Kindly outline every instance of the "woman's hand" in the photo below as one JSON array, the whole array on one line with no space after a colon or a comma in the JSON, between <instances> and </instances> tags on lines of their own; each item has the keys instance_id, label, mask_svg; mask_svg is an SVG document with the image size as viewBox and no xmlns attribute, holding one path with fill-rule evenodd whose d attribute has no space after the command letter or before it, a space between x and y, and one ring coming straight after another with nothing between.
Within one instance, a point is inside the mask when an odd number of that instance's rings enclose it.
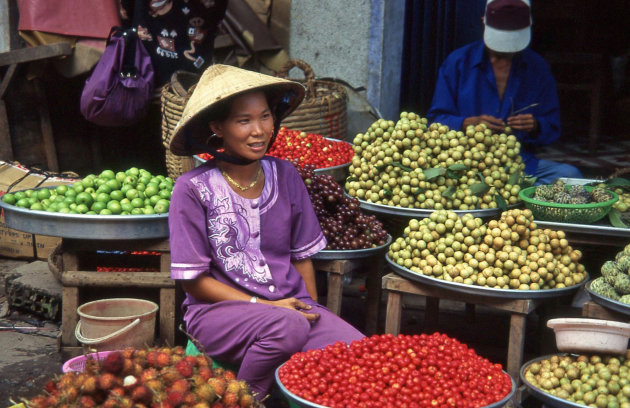
<instances>
[{"instance_id":1,"label":"woman's hand","mask_svg":"<svg viewBox=\"0 0 630 408\"><path fill-rule=\"evenodd\" d=\"M502 131L505 127L505 123L502 119L494 117L490 115L479 115L481 116L476 116L465 118L462 124L462 128L465 130L468 126L472 125L485 124L489 128L493 130Z\"/></svg>"},{"instance_id":2,"label":"woman's hand","mask_svg":"<svg viewBox=\"0 0 630 408\"><path fill-rule=\"evenodd\" d=\"M307 313L303 311L311 309L311 306L295 298L291 297L292 298L287 298L273 301L260 299L258 300L259 302L274 306L287 308L296 311L301 314L310 322L314 322L320 317L320 313Z\"/></svg>"},{"instance_id":3,"label":"woman's hand","mask_svg":"<svg viewBox=\"0 0 630 408\"><path fill-rule=\"evenodd\" d=\"M507 125L516 130L524 131L529 133L534 132L537 128L537 122L532 114L518 114L520 115L511 116L507 118Z\"/></svg>"}]
</instances>

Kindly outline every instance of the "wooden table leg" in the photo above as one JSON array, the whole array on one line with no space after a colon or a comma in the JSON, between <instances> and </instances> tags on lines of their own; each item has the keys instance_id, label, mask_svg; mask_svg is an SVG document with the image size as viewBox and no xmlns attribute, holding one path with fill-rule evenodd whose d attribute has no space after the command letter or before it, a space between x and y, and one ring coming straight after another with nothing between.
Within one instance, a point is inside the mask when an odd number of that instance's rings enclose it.
<instances>
[{"instance_id":1,"label":"wooden table leg","mask_svg":"<svg viewBox=\"0 0 630 408\"><path fill-rule=\"evenodd\" d=\"M160 293L159 329L159 336L161 344L175 346L175 332L176 328L175 315L176 302L175 295L175 288L161 288Z\"/></svg>"},{"instance_id":2,"label":"wooden table leg","mask_svg":"<svg viewBox=\"0 0 630 408\"><path fill-rule=\"evenodd\" d=\"M521 367L523 356L523 352L526 320L527 314L511 313L508 350L507 363L507 371L518 384L519 382L519 372Z\"/></svg>"},{"instance_id":3,"label":"wooden table leg","mask_svg":"<svg viewBox=\"0 0 630 408\"><path fill-rule=\"evenodd\" d=\"M388 293L386 313L385 330L386 333L390 333L394 335L398 335L400 331L402 312L402 294L398 292L389 291Z\"/></svg>"},{"instance_id":4,"label":"wooden table leg","mask_svg":"<svg viewBox=\"0 0 630 408\"><path fill-rule=\"evenodd\" d=\"M379 314L380 304L382 292L382 278L384 274L384 257L380 254L379 256L367 258L365 262L367 271L366 285L367 293L367 301L366 324L365 334L369 336L375 334L378 328Z\"/></svg>"},{"instance_id":5,"label":"wooden table leg","mask_svg":"<svg viewBox=\"0 0 630 408\"><path fill-rule=\"evenodd\" d=\"M327 304L327 308L335 314L339 316L341 309L342 291L343 279L343 275L328 272L328 281Z\"/></svg>"},{"instance_id":6,"label":"wooden table leg","mask_svg":"<svg viewBox=\"0 0 630 408\"><path fill-rule=\"evenodd\" d=\"M76 287L63 287L62 292L62 328L61 326L62 334L61 341L62 347L67 346L77 346L78 342L74 334L78 319L77 309L79 305L79 289Z\"/></svg>"}]
</instances>

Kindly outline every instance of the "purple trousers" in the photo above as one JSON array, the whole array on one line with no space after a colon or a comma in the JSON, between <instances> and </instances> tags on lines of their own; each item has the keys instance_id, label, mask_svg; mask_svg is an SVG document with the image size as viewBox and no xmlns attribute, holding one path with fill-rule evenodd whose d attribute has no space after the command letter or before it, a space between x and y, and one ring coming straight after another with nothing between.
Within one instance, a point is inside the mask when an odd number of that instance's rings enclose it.
<instances>
[{"instance_id":1,"label":"purple trousers","mask_svg":"<svg viewBox=\"0 0 630 408\"><path fill-rule=\"evenodd\" d=\"M291 355L297 352L321 348L338 341L349 343L365 337L362 333L321 305L314 304L309 312L320 313L320 318L312 324L297 311L263 304L238 301L225 301L212 304L196 304L189 306L185 317L188 332L200 341L209 355L222 362L241 365L236 378L246 381L259 399L267 395L273 383L276 368L289 359Z\"/></svg>"}]
</instances>

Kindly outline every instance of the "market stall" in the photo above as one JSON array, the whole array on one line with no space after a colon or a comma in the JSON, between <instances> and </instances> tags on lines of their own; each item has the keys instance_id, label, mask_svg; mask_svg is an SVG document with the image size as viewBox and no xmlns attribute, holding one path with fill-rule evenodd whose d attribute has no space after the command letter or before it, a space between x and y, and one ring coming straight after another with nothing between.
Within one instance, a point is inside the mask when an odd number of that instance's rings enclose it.
<instances>
[{"instance_id":1,"label":"market stall","mask_svg":"<svg viewBox=\"0 0 630 408\"><path fill-rule=\"evenodd\" d=\"M154 293L152 297L159 301L158 336L161 344L175 344L175 283L170 278L170 261L168 239L168 200L173 183L163 176L153 176L145 170L133 168L123 172L104 171L98 175L89 175L69 185L36 188L6 193L0 203L7 226L21 231L63 238L49 259L49 265L63 286L61 347L70 349L78 346L80 335L78 310L81 304L87 301L86 292L91 289L115 290L121 288L136 296L144 289ZM100 342L84 340L83 344L98 348ZM133 336L133 328L129 327L121 336ZM111 313L126 313L123 309ZM155 341L152 333L149 344ZM115 314L108 317L116 321ZM83 351L75 348L75 354Z\"/></svg>"},{"instance_id":2,"label":"market stall","mask_svg":"<svg viewBox=\"0 0 630 408\"><path fill-rule=\"evenodd\" d=\"M569 406L560 392L537 379L537 365L557 368L566 355L543 357L523 364L525 339L526 318L547 302L567 302L583 288L591 297L582 310L583 316L625 322L630 312L624 298L630 291L609 277L608 289L597 285L611 275L624 276L630 289L630 254L624 249L600 271L586 270L582 252L574 246L572 232L610 237L610 243L622 247L630 236L622 225L604 218L625 191L617 193L614 186L579 189L570 184L537 190L522 173L518 142L509 134L493 134L482 126L463 133L432 124L412 113L404 113L398 122L378 120L365 133L356 136L352 144L285 128L280 133L272 154L294 162L308 192L328 246L312 258L317 271L328 273L327 307L340 314L344 279L357 272L365 275L368 292L365 317L366 334L378 333L382 288L387 296L384 335L375 335L348 346L338 344L310 353L297 353L274 373L277 385L293 406L330 407L346 399L366 398L338 375L324 378L315 386L304 386L319 368L337 364L340 371L350 360L358 366L377 360L389 375L406 365L409 370L449 370L440 352L455 344L464 366L484 367L502 385L489 395L475 388L482 380L467 382L456 392L431 395L392 375L373 398L385 404L416 400L424 402L475 399L474 406L497 407L532 396L552 406ZM51 267L57 271L64 286L62 334L62 346L77 345L81 293L84 288L145 287L157 291L159 301L158 336L160 344L175 344L175 286L169 275L170 260L166 211L172 180L132 170L91 175L69 187L32 190L5 195L2 202L8 226L36 233L63 237L62 243L51 259ZM426 298L425 326L436 327L440 299L485 306L509 313L510 325L505 368L469 351L466 345L445 334L401 335L402 296L417 296ZM584 210L601 209L597 218L578 223L573 219L548 219L528 206L526 199L542 198L555 188L557 194L589 194L598 203L546 203L546 212L584 215ZM422 355L414 357L395 353L402 347ZM430 345L440 351L431 359L423 350ZM196 156L197 166L204 166L210 156ZM369 374L355 379L369 386ZM372 362L360 368L366 372L376 369ZM149 177L139 190L138 177ZM623 207L617 209L623 223Z\"/></svg>"}]
</instances>

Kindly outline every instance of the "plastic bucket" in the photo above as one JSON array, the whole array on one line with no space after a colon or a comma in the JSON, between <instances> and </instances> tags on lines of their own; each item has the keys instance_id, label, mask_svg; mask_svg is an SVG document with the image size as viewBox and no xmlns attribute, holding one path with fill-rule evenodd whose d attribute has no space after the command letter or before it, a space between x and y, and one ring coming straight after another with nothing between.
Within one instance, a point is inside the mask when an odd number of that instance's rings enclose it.
<instances>
[{"instance_id":1,"label":"plastic bucket","mask_svg":"<svg viewBox=\"0 0 630 408\"><path fill-rule=\"evenodd\" d=\"M98 351L109 350L119 350L128 347L140 348L153 345L154 337L156 314L159 307L156 303L146 300L130 298L112 298L89 302L82 305L77 308L80 319L75 328L75 336L80 343Z\"/></svg>"}]
</instances>

